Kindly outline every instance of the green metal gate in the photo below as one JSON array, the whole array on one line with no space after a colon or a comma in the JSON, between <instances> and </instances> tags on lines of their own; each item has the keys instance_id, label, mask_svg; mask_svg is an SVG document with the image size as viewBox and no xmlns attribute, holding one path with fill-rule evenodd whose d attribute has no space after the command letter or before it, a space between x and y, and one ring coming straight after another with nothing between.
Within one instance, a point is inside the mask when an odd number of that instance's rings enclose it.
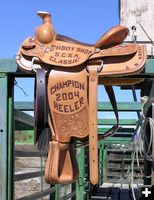
<instances>
[{"instance_id":1,"label":"green metal gate","mask_svg":"<svg viewBox=\"0 0 154 200\"><path fill-rule=\"evenodd\" d=\"M43 199L43 196L50 196L49 199L75 199L80 200L85 199L89 199L91 193L92 187L89 182L88 171L88 158L87 147L78 149L76 153L79 165L79 170L80 174L78 180L69 186L65 186L59 185L54 186L50 185L48 189L44 189L42 185L40 191L32 194L28 195L18 198L15 197L15 183L19 181L25 180L37 177L42 177L43 172L42 168L36 172L17 174L14 173L14 165L16 157L30 157L33 159L35 156L39 158L41 166L43 166L40 152L28 150L16 149L16 145L20 143L18 142L15 143L15 130L19 129L21 134L26 134L24 143L22 143L23 147L29 144L33 144L33 117L32 117L22 111L33 110L33 102L14 102L14 81L15 77L34 77L34 74L24 74L17 71L17 67L15 61L11 59L0 59L0 200L23 199ZM100 141L98 145L99 151L99 182L98 186L102 184L107 178L108 147L112 144L131 144L131 138L133 134L134 129L131 127L137 125L137 119L120 119L120 126L126 128L120 128L117 134L117 137L107 138L103 141ZM141 112L141 104L138 102L122 102L118 104L118 108L119 112ZM104 120L106 119L98 119L98 134L102 134L107 128L107 127L116 123L116 120L112 119ZM149 59L146 65L145 72L139 75L138 77L149 77L153 78L154 74L153 66L154 64L153 59ZM101 112L108 111L112 111L111 103L105 102L98 102L98 111ZM47 156L44 152L43 157ZM23 121L25 121L25 125L23 126ZM121 133L125 133L125 138L123 134ZM22 126L24 128L22 131ZM67 192L65 191L69 188ZM60 195L63 193L63 196Z\"/></svg>"}]
</instances>

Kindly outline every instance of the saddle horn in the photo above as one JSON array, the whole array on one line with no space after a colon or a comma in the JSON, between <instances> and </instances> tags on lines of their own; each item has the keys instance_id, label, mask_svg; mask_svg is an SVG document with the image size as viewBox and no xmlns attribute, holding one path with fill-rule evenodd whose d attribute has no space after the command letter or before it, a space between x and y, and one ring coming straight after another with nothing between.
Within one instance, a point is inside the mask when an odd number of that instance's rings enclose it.
<instances>
[{"instance_id":1,"label":"saddle horn","mask_svg":"<svg viewBox=\"0 0 154 200\"><path fill-rule=\"evenodd\" d=\"M43 22L43 24L35 29L35 33L37 38L40 43L42 43L46 44L52 41L54 38L56 34L55 33L54 28L51 21L51 14L47 12L42 11L38 11L37 14L38 16L42 18Z\"/></svg>"}]
</instances>

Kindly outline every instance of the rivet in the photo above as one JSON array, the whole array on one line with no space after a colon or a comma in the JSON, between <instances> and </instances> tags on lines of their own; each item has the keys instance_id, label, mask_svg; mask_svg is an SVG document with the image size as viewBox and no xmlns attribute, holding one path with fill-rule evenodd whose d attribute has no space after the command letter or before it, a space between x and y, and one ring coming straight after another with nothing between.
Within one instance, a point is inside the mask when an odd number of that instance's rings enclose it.
<instances>
[{"instance_id":1,"label":"rivet","mask_svg":"<svg viewBox=\"0 0 154 200\"><path fill-rule=\"evenodd\" d=\"M93 52L97 53L101 51L100 48L95 48L95 51Z\"/></svg>"},{"instance_id":2,"label":"rivet","mask_svg":"<svg viewBox=\"0 0 154 200\"><path fill-rule=\"evenodd\" d=\"M129 70L129 68L130 67L126 66L126 70Z\"/></svg>"},{"instance_id":3,"label":"rivet","mask_svg":"<svg viewBox=\"0 0 154 200\"><path fill-rule=\"evenodd\" d=\"M34 42L36 39L35 37L31 37L29 40L30 43Z\"/></svg>"},{"instance_id":4,"label":"rivet","mask_svg":"<svg viewBox=\"0 0 154 200\"><path fill-rule=\"evenodd\" d=\"M95 78L91 78L91 80L93 83L96 79Z\"/></svg>"},{"instance_id":5,"label":"rivet","mask_svg":"<svg viewBox=\"0 0 154 200\"><path fill-rule=\"evenodd\" d=\"M20 55L22 54L16 54L15 57L16 60L20 60L22 56Z\"/></svg>"}]
</instances>

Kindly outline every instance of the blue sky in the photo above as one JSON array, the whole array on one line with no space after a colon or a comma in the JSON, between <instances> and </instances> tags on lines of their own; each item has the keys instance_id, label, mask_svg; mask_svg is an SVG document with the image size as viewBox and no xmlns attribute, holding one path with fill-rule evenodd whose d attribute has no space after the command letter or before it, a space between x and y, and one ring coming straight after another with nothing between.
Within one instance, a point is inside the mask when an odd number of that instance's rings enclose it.
<instances>
[{"instance_id":1,"label":"blue sky","mask_svg":"<svg viewBox=\"0 0 154 200\"><path fill-rule=\"evenodd\" d=\"M0 34L1 34L0 41L0 58L13 58L20 45L25 38L29 36L34 34L34 28L41 24L41 19L35 14L39 10L49 11L52 15L52 21L57 32L88 43L95 43L101 36L101 35L111 27L119 24L119 15L118 4L119 0L94 0L96 1L88 0L30 0L25 1L19 0L6 0L0 2L0 25L1 29Z\"/></svg>"},{"instance_id":2,"label":"blue sky","mask_svg":"<svg viewBox=\"0 0 154 200\"><path fill-rule=\"evenodd\" d=\"M90 43L94 43L110 28L120 23L119 16L119 0L94 0L96 1L88 0L79 0L75 1L71 0L29 0L25 1L17 0L5 0L0 3L0 44L0 58L13 58L23 40L29 36L34 35L34 29L42 23L41 19L36 15L37 10L49 11L52 15L52 21L56 32L73 38L85 42ZM33 101L33 80L29 79L17 79L19 86L23 88L28 95L26 98L23 93L19 88L15 87L15 101ZM121 91L116 87L116 96L118 97L118 101L132 101L132 97L131 92L124 93L124 91L120 92ZM107 96L104 91L99 90L99 100L108 101Z\"/></svg>"}]
</instances>

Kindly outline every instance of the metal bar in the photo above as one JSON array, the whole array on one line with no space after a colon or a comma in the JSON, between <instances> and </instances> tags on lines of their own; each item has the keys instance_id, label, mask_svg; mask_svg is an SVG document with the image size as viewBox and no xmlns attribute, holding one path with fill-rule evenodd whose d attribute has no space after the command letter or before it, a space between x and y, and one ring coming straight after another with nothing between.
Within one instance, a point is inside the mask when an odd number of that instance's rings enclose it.
<instances>
[{"instance_id":1,"label":"metal bar","mask_svg":"<svg viewBox=\"0 0 154 200\"><path fill-rule=\"evenodd\" d=\"M128 143L132 140L131 139L129 136L128 138L118 137L112 138L114 137L107 137L102 141L104 144L108 144L113 143L113 144L120 143Z\"/></svg>"},{"instance_id":2,"label":"metal bar","mask_svg":"<svg viewBox=\"0 0 154 200\"><path fill-rule=\"evenodd\" d=\"M152 139L152 172L151 185L154 185L154 134L153 132ZM154 121L154 103L152 103L152 118Z\"/></svg>"},{"instance_id":3,"label":"metal bar","mask_svg":"<svg viewBox=\"0 0 154 200\"><path fill-rule=\"evenodd\" d=\"M132 137L134 133L120 132L121 133L117 132L114 132L114 135L111 137L115 137L113 138L118 137ZM101 135L104 133L99 131L98 130L98 134Z\"/></svg>"},{"instance_id":4,"label":"metal bar","mask_svg":"<svg viewBox=\"0 0 154 200\"><path fill-rule=\"evenodd\" d=\"M108 158L107 151L107 147L105 144L103 152L103 182L105 182L107 178L107 164Z\"/></svg>"},{"instance_id":5,"label":"metal bar","mask_svg":"<svg viewBox=\"0 0 154 200\"><path fill-rule=\"evenodd\" d=\"M41 155L41 153L39 152L29 152L31 151L27 152L15 150L14 155L17 157L40 157ZM43 153L43 156L47 156L47 153Z\"/></svg>"},{"instance_id":6,"label":"metal bar","mask_svg":"<svg viewBox=\"0 0 154 200\"><path fill-rule=\"evenodd\" d=\"M119 130L118 128L117 133L122 133L120 132L125 133L123 132L128 133L134 133L135 129L133 128L128 127L124 128L125 127L119 127ZM98 132L103 132L101 133L108 131L109 128L98 128Z\"/></svg>"},{"instance_id":7,"label":"metal bar","mask_svg":"<svg viewBox=\"0 0 154 200\"><path fill-rule=\"evenodd\" d=\"M151 170L152 168L151 169L152 162L146 158L146 155L149 148L150 138L151 129L150 131L150 125L148 124L145 129L144 136L144 176L145 174L144 181L144 185L151 185ZM148 111L147 116L144 117L152 117L152 107L151 105ZM150 150L151 152L151 149Z\"/></svg>"},{"instance_id":8,"label":"metal bar","mask_svg":"<svg viewBox=\"0 0 154 200\"><path fill-rule=\"evenodd\" d=\"M26 196L16 199L17 200L35 200L40 198L41 200L42 196L43 195L43 197L51 194L55 192L55 188L53 187L48 189L43 191L43 193L42 195L42 192L38 192L34 194Z\"/></svg>"},{"instance_id":9,"label":"metal bar","mask_svg":"<svg viewBox=\"0 0 154 200\"><path fill-rule=\"evenodd\" d=\"M76 183L76 199L79 200L84 200L84 181L85 171L84 167L85 161L84 154L85 156L85 151L84 147L79 148L81 149L77 149L77 156L79 171L79 177L77 182Z\"/></svg>"},{"instance_id":10,"label":"metal bar","mask_svg":"<svg viewBox=\"0 0 154 200\"><path fill-rule=\"evenodd\" d=\"M117 124L117 120L115 119L98 119L98 125L116 125ZM119 125L129 125L136 126L137 122L137 120L135 119L120 119L119 121Z\"/></svg>"},{"instance_id":11,"label":"metal bar","mask_svg":"<svg viewBox=\"0 0 154 200\"><path fill-rule=\"evenodd\" d=\"M61 198L60 194L61 188L60 184L56 184L58 185L55 185L55 200L60 200ZM51 198L51 200L52 200L52 199Z\"/></svg>"},{"instance_id":12,"label":"metal bar","mask_svg":"<svg viewBox=\"0 0 154 200\"><path fill-rule=\"evenodd\" d=\"M4 74L0 73L0 99L1 97L0 106L0 114L1 112L0 121L0 200L7 200L7 164L7 96L8 98L7 93L8 92L7 90L8 78L6 74Z\"/></svg>"},{"instance_id":13,"label":"metal bar","mask_svg":"<svg viewBox=\"0 0 154 200\"><path fill-rule=\"evenodd\" d=\"M91 199L98 200L96 199L107 200L112 200L111 197L105 196L106 197L100 196L91 196Z\"/></svg>"},{"instance_id":14,"label":"metal bar","mask_svg":"<svg viewBox=\"0 0 154 200\"><path fill-rule=\"evenodd\" d=\"M17 68L17 63L16 65L15 59L0 59L0 72L6 73L11 72L16 72Z\"/></svg>"},{"instance_id":15,"label":"metal bar","mask_svg":"<svg viewBox=\"0 0 154 200\"><path fill-rule=\"evenodd\" d=\"M15 156L18 157L41 157L41 155L43 156L47 156L47 149L42 152L41 154L40 150L39 152L36 146L32 145L28 145L24 144L26 145L16 145L15 148Z\"/></svg>"},{"instance_id":16,"label":"metal bar","mask_svg":"<svg viewBox=\"0 0 154 200\"><path fill-rule=\"evenodd\" d=\"M75 193L74 196L71 197L71 200L76 200L76 182L75 182L71 184L71 192L74 193Z\"/></svg>"},{"instance_id":17,"label":"metal bar","mask_svg":"<svg viewBox=\"0 0 154 200\"><path fill-rule=\"evenodd\" d=\"M19 181L28 179L42 176L42 171L37 171L35 172L31 172L19 174L16 174L14 177L14 181ZM43 172L44 174L44 171Z\"/></svg>"},{"instance_id":18,"label":"metal bar","mask_svg":"<svg viewBox=\"0 0 154 200\"><path fill-rule=\"evenodd\" d=\"M34 117L28 114L21 111L15 109L14 112L15 120L29 125L33 127L34 125Z\"/></svg>"},{"instance_id":19,"label":"metal bar","mask_svg":"<svg viewBox=\"0 0 154 200\"><path fill-rule=\"evenodd\" d=\"M132 86L132 91L134 102L137 102L137 97L135 89L135 86ZM137 111L138 120L140 117L140 113L141 112Z\"/></svg>"},{"instance_id":20,"label":"metal bar","mask_svg":"<svg viewBox=\"0 0 154 200\"><path fill-rule=\"evenodd\" d=\"M139 102L117 102L118 111L128 111L130 112L141 111L141 103ZM21 111L33 111L34 109L34 102L15 102L14 106L16 110L17 109ZM113 111L113 109L110 102L98 102L98 111Z\"/></svg>"},{"instance_id":21,"label":"metal bar","mask_svg":"<svg viewBox=\"0 0 154 200\"><path fill-rule=\"evenodd\" d=\"M14 125L13 110L13 105L14 87L14 78L11 76L9 76L8 79L8 139L7 137L8 145L8 150L7 152L8 156L7 162L8 170L7 168L8 176L8 190L7 195L9 200L13 199L14 193L14 158L13 160L14 154L14 128L13 123Z\"/></svg>"},{"instance_id":22,"label":"metal bar","mask_svg":"<svg viewBox=\"0 0 154 200\"><path fill-rule=\"evenodd\" d=\"M30 74L25 73L20 71L17 71L17 65L15 61L15 59L0 59L0 71L3 72L16 72L16 76L18 73L21 77L21 73L22 75L25 74L26 76L30 76L31 75L32 77L32 73ZM153 67L154 63L154 59L147 59L147 61L145 65L145 71L141 73L143 74L141 75L152 75L150 76L154 75L154 69Z\"/></svg>"},{"instance_id":23,"label":"metal bar","mask_svg":"<svg viewBox=\"0 0 154 200\"><path fill-rule=\"evenodd\" d=\"M103 175L103 144L101 140L99 143L99 159L98 157L99 161L99 185L102 185Z\"/></svg>"},{"instance_id":24,"label":"metal bar","mask_svg":"<svg viewBox=\"0 0 154 200\"><path fill-rule=\"evenodd\" d=\"M26 131L34 130L34 127L23 122L17 121L15 121L15 131L21 131L28 130Z\"/></svg>"},{"instance_id":25,"label":"metal bar","mask_svg":"<svg viewBox=\"0 0 154 200\"><path fill-rule=\"evenodd\" d=\"M74 192L70 193L61 198L60 199L60 200L64 200L69 199L75 196L76 194L77 193Z\"/></svg>"},{"instance_id":26,"label":"metal bar","mask_svg":"<svg viewBox=\"0 0 154 200\"><path fill-rule=\"evenodd\" d=\"M153 69L154 63L154 59L149 59L148 58L147 63L145 66L144 74L152 76L154 75L154 70Z\"/></svg>"},{"instance_id":27,"label":"metal bar","mask_svg":"<svg viewBox=\"0 0 154 200\"><path fill-rule=\"evenodd\" d=\"M16 110L17 109L21 111L33 111L34 109L34 102L15 102L14 106Z\"/></svg>"},{"instance_id":28,"label":"metal bar","mask_svg":"<svg viewBox=\"0 0 154 200\"><path fill-rule=\"evenodd\" d=\"M117 102L117 107L118 111L122 112L122 111L126 112L127 111L132 112L141 111L141 103L139 102ZM110 102L98 102L98 111L113 111L113 110L112 106Z\"/></svg>"}]
</instances>

